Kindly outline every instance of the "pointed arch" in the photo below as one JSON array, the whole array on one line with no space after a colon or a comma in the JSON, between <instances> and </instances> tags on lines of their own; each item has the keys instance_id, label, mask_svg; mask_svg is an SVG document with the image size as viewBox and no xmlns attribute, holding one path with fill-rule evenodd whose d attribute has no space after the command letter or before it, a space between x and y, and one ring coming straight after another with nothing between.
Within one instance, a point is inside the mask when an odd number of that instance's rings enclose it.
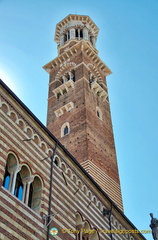
<instances>
[{"instance_id":1,"label":"pointed arch","mask_svg":"<svg viewBox=\"0 0 158 240\"><path fill-rule=\"evenodd\" d=\"M61 167L61 162L60 158L56 155L54 157L54 162L56 166Z\"/></svg>"},{"instance_id":2,"label":"pointed arch","mask_svg":"<svg viewBox=\"0 0 158 240\"><path fill-rule=\"evenodd\" d=\"M18 117L16 113L12 110L10 112L10 116L13 121L16 122L18 121Z\"/></svg>"},{"instance_id":3,"label":"pointed arch","mask_svg":"<svg viewBox=\"0 0 158 240\"><path fill-rule=\"evenodd\" d=\"M72 170L69 168L67 168L66 171L66 173L69 177L70 179L72 176Z\"/></svg>"},{"instance_id":4,"label":"pointed arch","mask_svg":"<svg viewBox=\"0 0 158 240\"><path fill-rule=\"evenodd\" d=\"M28 125L26 128L26 134L31 138L33 138L33 134L34 136L33 131Z\"/></svg>"},{"instance_id":5,"label":"pointed arch","mask_svg":"<svg viewBox=\"0 0 158 240\"><path fill-rule=\"evenodd\" d=\"M6 164L4 177L3 182L3 187L5 188L13 194L14 194L15 189L16 179L17 175L20 170L18 157L17 157L15 153L11 152L9 152L7 158Z\"/></svg>"},{"instance_id":6,"label":"pointed arch","mask_svg":"<svg viewBox=\"0 0 158 240\"><path fill-rule=\"evenodd\" d=\"M2 102L1 105L1 107L4 113L5 112L8 116L10 113L10 108L8 104L4 102Z\"/></svg>"},{"instance_id":7,"label":"pointed arch","mask_svg":"<svg viewBox=\"0 0 158 240\"><path fill-rule=\"evenodd\" d=\"M42 192L42 186L43 186L41 178L37 175L34 178L33 182L31 184L32 195L30 199L29 200L30 207L35 211L35 212L40 213L41 204Z\"/></svg>"},{"instance_id":8,"label":"pointed arch","mask_svg":"<svg viewBox=\"0 0 158 240\"><path fill-rule=\"evenodd\" d=\"M70 126L69 122L66 122L62 125L61 130L61 137L63 137L69 134L70 132Z\"/></svg>"},{"instance_id":9,"label":"pointed arch","mask_svg":"<svg viewBox=\"0 0 158 240\"><path fill-rule=\"evenodd\" d=\"M33 139L34 137L34 142L38 145L39 145L41 140L40 141L40 137L36 134L34 134Z\"/></svg>"},{"instance_id":10,"label":"pointed arch","mask_svg":"<svg viewBox=\"0 0 158 240\"><path fill-rule=\"evenodd\" d=\"M23 119L19 119L18 118L17 123L23 131L26 131L26 125Z\"/></svg>"}]
</instances>

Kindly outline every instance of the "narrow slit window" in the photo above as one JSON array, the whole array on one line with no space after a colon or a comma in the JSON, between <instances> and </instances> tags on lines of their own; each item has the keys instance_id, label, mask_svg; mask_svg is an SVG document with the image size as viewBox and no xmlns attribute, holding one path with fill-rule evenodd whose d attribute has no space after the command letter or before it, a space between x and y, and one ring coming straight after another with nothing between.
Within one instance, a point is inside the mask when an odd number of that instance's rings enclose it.
<instances>
[{"instance_id":1,"label":"narrow slit window","mask_svg":"<svg viewBox=\"0 0 158 240\"><path fill-rule=\"evenodd\" d=\"M68 134L68 127L67 125L64 129L64 135Z\"/></svg>"}]
</instances>

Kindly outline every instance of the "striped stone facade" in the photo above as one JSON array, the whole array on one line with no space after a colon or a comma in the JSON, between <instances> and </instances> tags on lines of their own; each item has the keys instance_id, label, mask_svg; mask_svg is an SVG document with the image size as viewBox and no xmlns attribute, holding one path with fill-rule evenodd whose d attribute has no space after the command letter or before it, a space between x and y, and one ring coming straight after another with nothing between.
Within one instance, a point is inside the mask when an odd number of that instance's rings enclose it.
<instances>
[{"instance_id":1,"label":"striped stone facade","mask_svg":"<svg viewBox=\"0 0 158 240\"><path fill-rule=\"evenodd\" d=\"M0 114L1 142L0 162L1 166L0 171L0 208L1 212L0 219L0 238L5 240L10 239L19 240L27 239L31 240L58 239L63 240L80 239L102 240L109 239L125 239L129 240L140 239L146 239L139 233L129 233L119 234L114 232L114 230L135 230L136 228L116 205L96 183L74 158L48 130L13 93L1 80L1 100L0 104L1 108ZM3 186L7 158L9 153L15 154L19 165L19 172L23 166L27 166L33 179L37 176L41 179L42 185L42 189L40 197L41 202L39 211L37 212L36 208L33 209L27 205ZM54 163L52 183L52 192L51 201L49 201L50 195L50 182L51 160L57 141L58 144L54 158ZM50 220L49 229L56 227L59 231L56 236L47 235L48 225L49 202L51 205L51 209L50 213L52 216ZM111 211L107 216L103 216L103 210ZM106 233L107 230L113 230L113 233ZM80 233L72 232L77 229Z\"/></svg>"},{"instance_id":2,"label":"striped stone facade","mask_svg":"<svg viewBox=\"0 0 158 240\"><path fill-rule=\"evenodd\" d=\"M13 92L0 79L0 207L0 240L42 240L46 239L69 240L141 240L145 239L128 218L124 215L113 135L106 81L106 77L111 73L110 69L102 62L95 47L98 29L92 20L87 16L69 15L56 26L55 40L58 45L59 56L43 67L50 74L47 129ZM58 229L57 236L50 235L52 228Z\"/></svg>"}]
</instances>

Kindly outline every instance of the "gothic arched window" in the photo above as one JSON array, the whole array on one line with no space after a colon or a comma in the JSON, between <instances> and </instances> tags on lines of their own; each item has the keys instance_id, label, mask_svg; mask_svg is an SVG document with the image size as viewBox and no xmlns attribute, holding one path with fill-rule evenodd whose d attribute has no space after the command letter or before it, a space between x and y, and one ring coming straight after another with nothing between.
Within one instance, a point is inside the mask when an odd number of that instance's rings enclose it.
<instances>
[{"instance_id":1,"label":"gothic arched window","mask_svg":"<svg viewBox=\"0 0 158 240\"><path fill-rule=\"evenodd\" d=\"M29 203L32 209L38 213L40 212L41 203L42 191L42 183L39 177L37 176L35 176L34 181L32 183L32 196L30 200L30 203Z\"/></svg>"},{"instance_id":2,"label":"gothic arched window","mask_svg":"<svg viewBox=\"0 0 158 240\"><path fill-rule=\"evenodd\" d=\"M22 200L23 192L23 186L22 179L20 175L20 173L17 174L17 175L15 187L14 194L18 199Z\"/></svg>"},{"instance_id":3,"label":"gothic arched window","mask_svg":"<svg viewBox=\"0 0 158 240\"><path fill-rule=\"evenodd\" d=\"M18 161L15 154L11 153L9 153L7 158L4 177L3 183L3 187L5 188L13 194L14 194L15 187L15 183L16 177L18 170Z\"/></svg>"},{"instance_id":4,"label":"gothic arched window","mask_svg":"<svg viewBox=\"0 0 158 240\"><path fill-rule=\"evenodd\" d=\"M67 122L63 124L61 128L61 137L65 137L64 136L69 134L70 132L70 126L68 122Z\"/></svg>"}]
</instances>

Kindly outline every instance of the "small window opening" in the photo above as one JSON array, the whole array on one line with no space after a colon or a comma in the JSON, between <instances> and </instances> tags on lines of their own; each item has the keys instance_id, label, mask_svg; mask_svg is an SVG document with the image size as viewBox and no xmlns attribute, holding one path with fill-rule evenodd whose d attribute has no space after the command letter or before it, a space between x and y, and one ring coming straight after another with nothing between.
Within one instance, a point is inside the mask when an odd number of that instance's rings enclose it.
<instances>
[{"instance_id":1,"label":"small window opening","mask_svg":"<svg viewBox=\"0 0 158 240\"><path fill-rule=\"evenodd\" d=\"M64 135L68 134L68 127L67 125L64 129Z\"/></svg>"},{"instance_id":2,"label":"small window opening","mask_svg":"<svg viewBox=\"0 0 158 240\"><path fill-rule=\"evenodd\" d=\"M102 120L102 113L99 107L96 107L96 114L99 119Z\"/></svg>"},{"instance_id":3,"label":"small window opening","mask_svg":"<svg viewBox=\"0 0 158 240\"><path fill-rule=\"evenodd\" d=\"M91 35L90 37L90 41L93 45L92 37Z\"/></svg>"},{"instance_id":4,"label":"small window opening","mask_svg":"<svg viewBox=\"0 0 158 240\"><path fill-rule=\"evenodd\" d=\"M81 29L80 32L80 38L83 38L83 29Z\"/></svg>"},{"instance_id":5,"label":"small window opening","mask_svg":"<svg viewBox=\"0 0 158 240\"><path fill-rule=\"evenodd\" d=\"M67 34L64 34L64 42L68 41L67 40Z\"/></svg>"},{"instance_id":6,"label":"small window opening","mask_svg":"<svg viewBox=\"0 0 158 240\"><path fill-rule=\"evenodd\" d=\"M76 38L78 38L78 28L77 30L76 28L75 33Z\"/></svg>"},{"instance_id":7,"label":"small window opening","mask_svg":"<svg viewBox=\"0 0 158 240\"><path fill-rule=\"evenodd\" d=\"M57 159L55 159L54 162L54 163L57 167L59 165Z\"/></svg>"}]
</instances>

